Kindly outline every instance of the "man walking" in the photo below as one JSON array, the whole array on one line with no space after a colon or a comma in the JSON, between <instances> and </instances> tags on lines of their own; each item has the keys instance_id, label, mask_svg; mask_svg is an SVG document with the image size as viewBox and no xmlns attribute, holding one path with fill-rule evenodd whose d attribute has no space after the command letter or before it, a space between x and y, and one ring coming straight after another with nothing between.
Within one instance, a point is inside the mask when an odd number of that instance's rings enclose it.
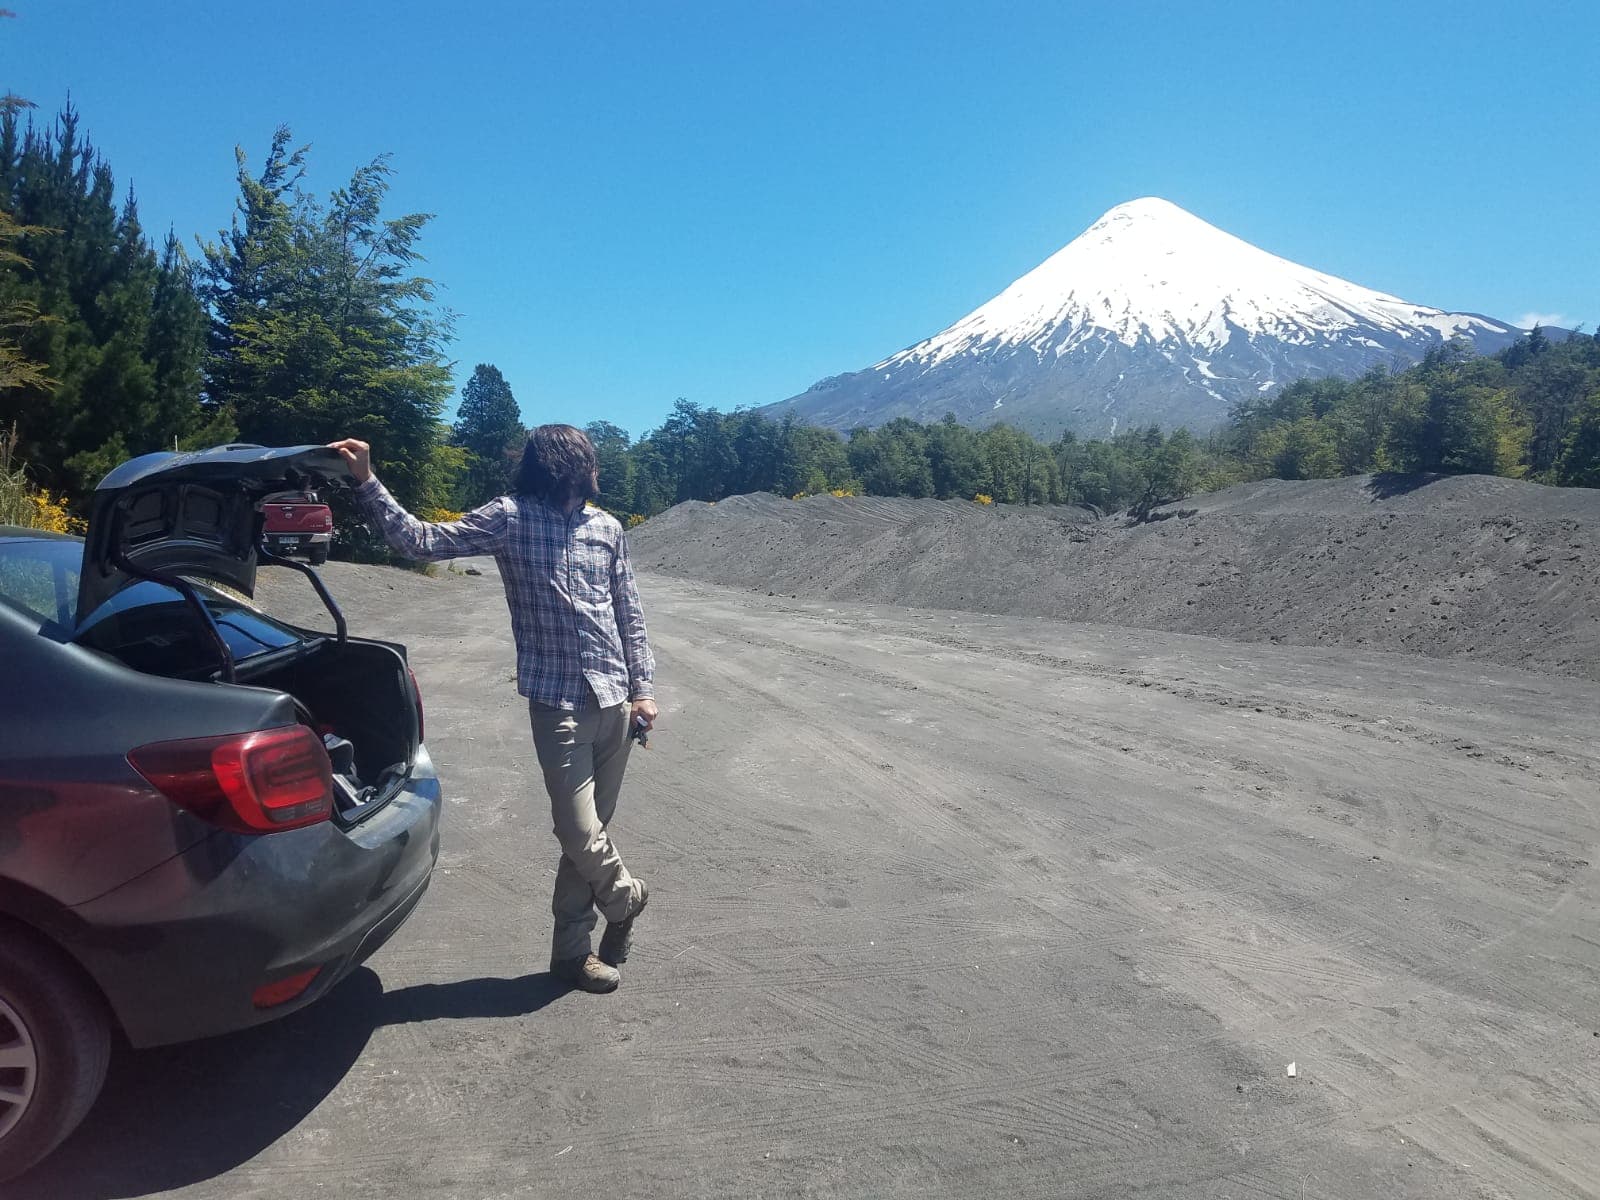
<instances>
[{"instance_id":1,"label":"man walking","mask_svg":"<svg viewBox=\"0 0 1600 1200\"><path fill-rule=\"evenodd\" d=\"M421 561L493 554L503 579L516 647L518 690L528 700L533 738L551 804L554 830L562 851L554 888L552 972L586 992L610 992L621 983L617 967L628 958L634 921L648 901L645 883L628 872L609 834L635 727L648 731L658 714L653 691L653 662L624 532L615 518L585 503L599 494L596 452L585 433L569 425L543 425L531 432L510 496L502 496L450 523L423 523L399 505L372 472L369 444L351 438L336 443L358 484L355 499L395 551ZM597 955L590 952L597 907L608 921Z\"/></svg>"}]
</instances>

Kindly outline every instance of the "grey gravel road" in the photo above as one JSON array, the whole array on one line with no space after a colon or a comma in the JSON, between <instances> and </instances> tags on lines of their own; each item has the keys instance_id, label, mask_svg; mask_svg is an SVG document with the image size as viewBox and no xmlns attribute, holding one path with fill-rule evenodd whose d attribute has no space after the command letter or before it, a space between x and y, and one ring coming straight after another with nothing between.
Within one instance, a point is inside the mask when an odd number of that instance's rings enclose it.
<instances>
[{"instance_id":1,"label":"grey gravel road","mask_svg":"<svg viewBox=\"0 0 1600 1200\"><path fill-rule=\"evenodd\" d=\"M654 575L643 578L665 712L652 748L632 763L615 833L653 894L621 992L600 998L561 992L544 974L553 856L495 576L434 578L333 564L327 574L358 630L408 642L425 692L429 739L451 798L442 867L424 907L392 944L326 1002L275 1026L204 1044L118 1056L106 1098L53 1162L9 1191L13 1200L131 1197L911 1196L1124 1197L1600 1197L1600 750L1594 738L1599 686L1494 667L1337 650L1293 649L1017 618L782 601ZM268 605L293 611L302 599L274 580Z\"/></svg>"}]
</instances>

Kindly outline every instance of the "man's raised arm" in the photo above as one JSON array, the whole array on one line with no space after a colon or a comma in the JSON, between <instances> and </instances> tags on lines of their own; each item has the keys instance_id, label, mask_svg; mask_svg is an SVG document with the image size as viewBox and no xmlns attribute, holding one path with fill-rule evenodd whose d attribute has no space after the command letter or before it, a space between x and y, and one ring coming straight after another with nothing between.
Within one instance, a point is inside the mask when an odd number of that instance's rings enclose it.
<instances>
[{"instance_id":1,"label":"man's raised arm","mask_svg":"<svg viewBox=\"0 0 1600 1200\"><path fill-rule=\"evenodd\" d=\"M428 561L495 553L502 549L509 521L504 497L499 498L463 516L459 521L440 523L423 522L405 510L371 471L370 445L355 439L346 439L330 445L340 451L358 484L353 495L362 512L376 523L389 547L412 560Z\"/></svg>"}]
</instances>

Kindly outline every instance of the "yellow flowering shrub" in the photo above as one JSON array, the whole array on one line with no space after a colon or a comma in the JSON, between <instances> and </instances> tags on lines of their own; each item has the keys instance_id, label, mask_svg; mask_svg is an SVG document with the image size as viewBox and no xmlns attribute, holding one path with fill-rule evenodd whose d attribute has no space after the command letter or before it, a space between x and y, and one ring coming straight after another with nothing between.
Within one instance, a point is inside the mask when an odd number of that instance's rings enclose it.
<instances>
[{"instance_id":1,"label":"yellow flowering shrub","mask_svg":"<svg viewBox=\"0 0 1600 1200\"><path fill-rule=\"evenodd\" d=\"M633 528L643 523L647 518L642 514L636 513L632 513L627 516L626 525L629 528Z\"/></svg>"},{"instance_id":2,"label":"yellow flowering shrub","mask_svg":"<svg viewBox=\"0 0 1600 1200\"><path fill-rule=\"evenodd\" d=\"M69 513L64 496L55 495L47 490L34 488L17 478L15 473L9 482L16 486L6 488L4 496L0 498L0 524L9 524L51 532L69 534L83 534L87 522Z\"/></svg>"},{"instance_id":3,"label":"yellow flowering shrub","mask_svg":"<svg viewBox=\"0 0 1600 1200\"><path fill-rule=\"evenodd\" d=\"M464 516L463 512L451 510L441 507L424 507L419 509L416 515L423 521L429 523L448 523L458 521Z\"/></svg>"},{"instance_id":4,"label":"yellow flowering shrub","mask_svg":"<svg viewBox=\"0 0 1600 1200\"><path fill-rule=\"evenodd\" d=\"M992 505L994 501L991 495L982 493L978 493L973 498L975 503L986 506Z\"/></svg>"},{"instance_id":5,"label":"yellow flowering shrub","mask_svg":"<svg viewBox=\"0 0 1600 1200\"><path fill-rule=\"evenodd\" d=\"M29 496L34 508L33 527L46 531L71 534L82 534L86 528L86 521L70 514L65 505L65 497L54 495L46 490L40 490Z\"/></svg>"},{"instance_id":6,"label":"yellow flowering shrub","mask_svg":"<svg viewBox=\"0 0 1600 1200\"><path fill-rule=\"evenodd\" d=\"M84 532L85 522L71 515L66 506L66 498L30 484L25 466L17 459L16 448L18 439L14 424L10 431L0 430L0 525L12 525L59 533L78 534Z\"/></svg>"}]
</instances>

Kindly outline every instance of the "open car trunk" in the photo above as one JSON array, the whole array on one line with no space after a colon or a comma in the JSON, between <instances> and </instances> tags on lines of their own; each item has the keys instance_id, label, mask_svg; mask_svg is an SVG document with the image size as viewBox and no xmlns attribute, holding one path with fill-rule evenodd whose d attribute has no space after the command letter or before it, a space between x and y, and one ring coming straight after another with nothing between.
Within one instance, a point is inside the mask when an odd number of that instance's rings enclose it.
<instances>
[{"instance_id":1,"label":"open car trunk","mask_svg":"<svg viewBox=\"0 0 1600 1200\"><path fill-rule=\"evenodd\" d=\"M336 810L343 819L354 819L373 811L407 778L420 743L420 715L413 684L401 650L388 644L360 639L315 641L289 661L254 672L246 663L240 671L239 683L286 693L296 701L300 717L322 737L334 765Z\"/></svg>"},{"instance_id":2,"label":"open car trunk","mask_svg":"<svg viewBox=\"0 0 1600 1200\"><path fill-rule=\"evenodd\" d=\"M179 579L169 584L148 581L143 590L131 590L80 631L75 641L142 673L209 683L223 689L260 689L290 697L294 715L321 738L333 768L335 809L338 819L348 824L376 811L408 777L422 738L420 704L402 647L376 641L315 633L288 625L212 589ZM211 632L230 647L231 678L223 678ZM205 618L196 614L195 605L204 608Z\"/></svg>"},{"instance_id":3,"label":"open car trunk","mask_svg":"<svg viewBox=\"0 0 1600 1200\"><path fill-rule=\"evenodd\" d=\"M343 821L358 820L384 803L408 776L421 744L421 710L401 646L348 637L345 618L315 571L264 548L262 503L270 496L345 485L349 475L340 453L326 446L270 447L236 444L194 452L149 454L122 464L106 476L95 490L84 544L74 640L148 673L270 690L293 697L298 718L321 736L334 770L336 814ZM337 627L333 635L316 634L277 621L236 598L253 596L258 563L278 564L305 574Z\"/></svg>"}]
</instances>

